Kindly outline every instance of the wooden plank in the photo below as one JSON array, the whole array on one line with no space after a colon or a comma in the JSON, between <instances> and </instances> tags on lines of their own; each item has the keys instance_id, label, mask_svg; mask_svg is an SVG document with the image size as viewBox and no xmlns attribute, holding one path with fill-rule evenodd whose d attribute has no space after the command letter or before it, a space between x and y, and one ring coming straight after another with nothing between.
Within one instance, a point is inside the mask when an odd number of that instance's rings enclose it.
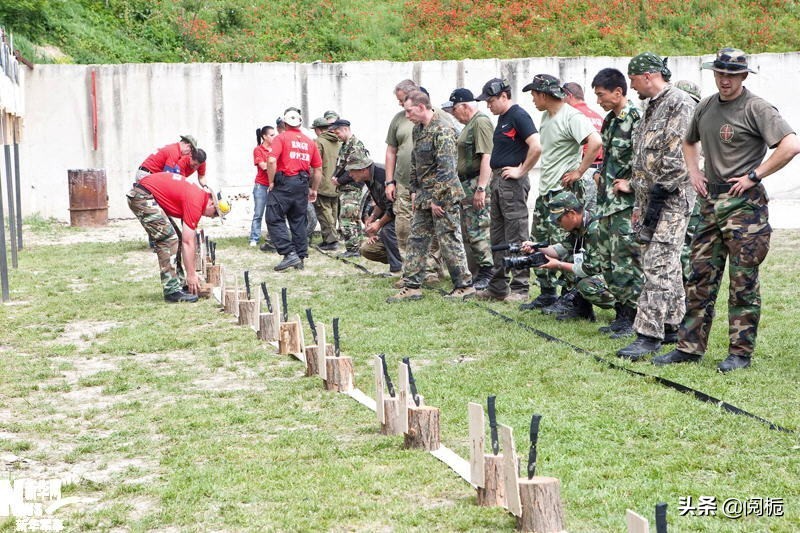
<instances>
[{"instance_id":1,"label":"wooden plank","mask_svg":"<svg viewBox=\"0 0 800 533\"><path fill-rule=\"evenodd\" d=\"M293 320L297 323L298 327L300 344L300 348L299 352L295 355L299 360L305 363L305 346L306 346L304 334L304 330L302 322L298 313L293 316Z\"/></svg>"},{"instance_id":2,"label":"wooden plank","mask_svg":"<svg viewBox=\"0 0 800 533\"><path fill-rule=\"evenodd\" d=\"M473 486L480 487L485 487L485 463L484 459L485 437L485 425L483 405L472 402L468 402L468 424L470 443L470 479Z\"/></svg>"},{"instance_id":3,"label":"wooden plank","mask_svg":"<svg viewBox=\"0 0 800 533\"><path fill-rule=\"evenodd\" d=\"M383 374L382 361L380 357L376 355L373 358L374 374L374 378L376 390L376 395L375 399L376 407L376 417L379 424L385 424L383 405L384 407L384 378Z\"/></svg>"},{"instance_id":4,"label":"wooden plank","mask_svg":"<svg viewBox=\"0 0 800 533\"><path fill-rule=\"evenodd\" d=\"M470 462L462 458L446 447L442 445L438 448L439 449L430 451L429 453L444 463L463 479L469 483L471 483L470 478Z\"/></svg>"},{"instance_id":5,"label":"wooden plank","mask_svg":"<svg viewBox=\"0 0 800 533\"><path fill-rule=\"evenodd\" d=\"M517 464L518 464L512 428L502 424L498 424L500 431L500 439L504 457L504 471L505 489L507 508L514 516L521 517L521 505L518 481Z\"/></svg>"},{"instance_id":6,"label":"wooden plank","mask_svg":"<svg viewBox=\"0 0 800 533\"><path fill-rule=\"evenodd\" d=\"M326 351L327 353L326 340L326 332L324 323L320 323L318 326L318 345L319 347L317 355L318 358L317 363L318 374L323 381L327 381Z\"/></svg>"},{"instance_id":7,"label":"wooden plank","mask_svg":"<svg viewBox=\"0 0 800 533\"><path fill-rule=\"evenodd\" d=\"M261 292L257 286L254 297L255 303L255 310L254 319L251 325L252 329L258 334L260 330L260 326L261 304Z\"/></svg>"},{"instance_id":8,"label":"wooden plank","mask_svg":"<svg viewBox=\"0 0 800 533\"><path fill-rule=\"evenodd\" d=\"M343 391L343 394L345 394L356 400L358 402L368 408L374 411L376 410L376 402L371 398L367 396L364 392L356 388L354 388L348 391Z\"/></svg>"},{"instance_id":9,"label":"wooden plank","mask_svg":"<svg viewBox=\"0 0 800 533\"><path fill-rule=\"evenodd\" d=\"M626 521L628 533L649 533L649 524L648 520L630 509L626 510Z\"/></svg>"},{"instance_id":10,"label":"wooden plank","mask_svg":"<svg viewBox=\"0 0 800 533\"><path fill-rule=\"evenodd\" d=\"M409 369L407 365L401 361L398 366L399 409L400 422L398 426L404 433L408 431L408 410L410 398L409 387Z\"/></svg>"}]
</instances>

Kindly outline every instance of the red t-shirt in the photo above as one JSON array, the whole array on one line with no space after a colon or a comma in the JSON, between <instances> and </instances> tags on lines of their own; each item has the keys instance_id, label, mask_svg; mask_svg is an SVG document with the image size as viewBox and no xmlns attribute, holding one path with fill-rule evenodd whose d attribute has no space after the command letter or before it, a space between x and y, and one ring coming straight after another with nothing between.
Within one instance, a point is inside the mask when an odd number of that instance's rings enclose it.
<instances>
[{"instance_id":1,"label":"red t-shirt","mask_svg":"<svg viewBox=\"0 0 800 533\"><path fill-rule=\"evenodd\" d=\"M291 128L280 134L273 140L271 156L277 159L276 172L282 172L287 176L294 176L303 171L307 171L311 168L321 168L322 161L315 143L296 128Z\"/></svg>"},{"instance_id":2,"label":"red t-shirt","mask_svg":"<svg viewBox=\"0 0 800 533\"><path fill-rule=\"evenodd\" d=\"M604 118L587 106L585 101L577 102L573 107L578 110L588 118L595 129L599 133L601 132ZM597 165L602 164L603 158L603 150L601 149L598 153L594 162ZM585 152L586 148L584 145L583 152Z\"/></svg>"},{"instance_id":3,"label":"red t-shirt","mask_svg":"<svg viewBox=\"0 0 800 533\"><path fill-rule=\"evenodd\" d=\"M179 162L182 156L179 142L162 147L146 158L140 166L147 169L152 173L167 172L180 173Z\"/></svg>"},{"instance_id":4,"label":"red t-shirt","mask_svg":"<svg viewBox=\"0 0 800 533\"><path fill-rule=\"evenodd\" d=\"M269 186L269 179L267 171L260 168L259 163L268 163L268 158L272 151L271 148L268 148L263 145L258 145L253 152L254 165L257 167L257 173L255 179L255 183L265 186Z\"/></svg>"},{"instance_id":5,"label":"red t-shirt","mask_svg":"<svg viewBox=\"0 0 800 533\"><path fill-rule=\"evenodd\" d=\"M195 229L204 211L211 194L198 185L187 181L180 175L167 172L160 172L143 177L139 183L150 191L159 205L169 216L179 218L191 229Z\"/></svg>"},{"instance_id":6,"label":"red t-shirt","mask_svg":"<svg viewBox=\"0 0 800 533\"><path fill-rule=\"evenodd\" d=\"M190 177L195 171L191 165L192 160L190 155L186 155L181 157L178 163L180 174L185 177ZM206 171L206 162L202 162L196 170L198 174L198 178L204 178Z\"/></svg>"}]
</instances>

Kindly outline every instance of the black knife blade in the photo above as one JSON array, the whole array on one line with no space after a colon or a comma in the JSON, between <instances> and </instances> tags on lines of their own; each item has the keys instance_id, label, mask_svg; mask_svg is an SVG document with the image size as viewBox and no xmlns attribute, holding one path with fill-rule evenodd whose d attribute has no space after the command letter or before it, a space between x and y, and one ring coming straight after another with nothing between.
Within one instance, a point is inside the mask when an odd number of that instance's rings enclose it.
<instances>
[{"instance_id":1,"label":"black knife blade","mask_svg":"<svg viewBox=\"0 0 800 533\"><path fill-rule=\"evenodd\" d=\"M487 406L489 421L492 452L495 457L499 452L499 443L497 422L496 415L496 408L495 406L496 396L492 395L487 398Z\"/></svg>"},{"instance_id":2,"label":"black knife blade","mask_svg":"<svg viewBox=\"0 0 800 533\"><path fill-rule=\"evenodd\" d=\"M244 271L244 277L246 292L246 296L247 300L251 300L251 289L249 275L249 271L245 270L247 271Z\"/></svg>"},{"instance_id":3,"label":"black knife blade","mask_svg":"<svg viewBox=\"0 0 800 533\"><path fill-rule=\"evenodd\" d=\"M210 245L211 247L210 251L211 255L212 265L215 265L216 255L216 242L214 241L210 241Z\"/></svg>"},{"instance_id":4,"label":"black knife blade","mask_svg":"<svg viewBox=\"0 0 800 533\"><path fill-rule=\"evenodd\" d=\"M261 285L262 293L263 293L267 308L269 313L273 313L273 309L271 299L265 282L262 282Z\"/></svg>"},{"instance_id":5,"label":"black knife blade","mask_svg":"<svg viewBox=\"0 0 800 533\"><path fill-rule=\"evenodd\" d=\"M282 311L283 321L284 323L288 322L288 309L287 292L287 288L281 288Z\"/></svg>"},{"instance_id":6,"label":"black knife blade","mask_svg":"<svg viewBox=\"0 0 800 533\"><path fill-rule=\"evenodd\" d=\"M662 502L657 504L655 509L656 525L656 533L667 533L667 503Z\"/></svg>"},{"instance_id":7,"label":"black knife blade","mask_svg":"<svg viewBox=\"0 0 800 533\"><path fill-rule=\"evenodd\" d=\"M408 369L409 384L413 399L416 406L420 406L420 400L415 381L411 368L410 361L408 357L402 359L403 363L407 365Z\"/></svg>"},{"instance_id":8,"label":"black knife blade","mask_svg":"<svg viewBox=\"0 0 800 533\"><path fill-rule=\"evenodd\" d=\"M385 354L381 353L383 354L379 354L379 358L381 359L384 377L390 397L395 398L395 390L389 374Z\"/></svg>"},{"instance_id":9,"label":"black knife blade","mask_svg":"<svg viewBox=\"0 0 800 533\"><path fill-rule=\"evenodd\" d=\"M338 357L340 356L340 347L339 324L339 318L333 318L332 326L334 337L334 348L335 356Z\"/></svg>"},{"instance_id":10,"label":"black knife blade","mask_svg":"<svg viewBox=\"0 0 800 533\"><path fill-rule=\"evenodd\" d=\"M307 308L305 311L313 337L315 345L318 341L317 335L317 331L313 317L311 309Z\"/></svg>"},{"instance_id":11,"label":"black knife blade","mask_svg":"<svg viewBox=\"0 0 800 533\"><path fill-rule=\"evenodd\" d=\"M535 474L537 463L537 450L539 427L542 416L535 413L532 417L530 427L530 447L529 452L527 473L528 475L528 479L532 479Z\"/></svg>"}]
</instances>

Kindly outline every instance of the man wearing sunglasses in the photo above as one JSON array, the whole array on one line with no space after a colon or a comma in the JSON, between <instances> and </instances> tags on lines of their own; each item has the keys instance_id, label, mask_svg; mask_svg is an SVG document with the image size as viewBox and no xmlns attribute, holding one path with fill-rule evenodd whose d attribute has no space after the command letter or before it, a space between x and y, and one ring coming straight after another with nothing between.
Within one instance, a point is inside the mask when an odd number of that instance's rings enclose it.
<instances>
[{"instance_id":1,"label":"man wearing sunglasses","mask_svg":"<svg viewBox=\"0 0 800 533\"><path fill-rule=\"evenodd\" d=\"M521 243L529 238L529 218L527 201L530 185L528 173L538 161L541 151L538 132L529 114L512 100L510 86L506 80L494 78L484 84L482 91L476 100L485 101L489 110L499 118L494 131L490 165L492 170L490 202L490 215L491 219L490 234L493 247L506 243ZM504 251L495 251L493 255L495 273L486 290L480 291L477 296L482 299L524 302L528 299L530 269L513 269L510 283L508 272L503 265Z\"/></svg>"},{"instance_id":2,"label":"man wearing sunglasses","mask_svg":"<svg viewBox=\"0 0 800 533\"><path fill-rule=\"evenodd\" d=\"M699 361L706 351L714 313L714 307L727 260L729 264L729 355L717 367L722 373L750 366L760 317L759 266L768 252L771 230L768 218L767 195L761 180L782 168L800 152L800 143L793 129L780 115L775 107L747 90L743 84L749 73L756 73L749 67L746 54L738 49L722 48L713 62L703 63L703 68L713 70L718 92L698 103L683 143L683 149L692 185L698 194L700 219L692 242L691 260L692 268L686 288L687 311L679 329L677 349L653 360L656 365ZM699 169L700 141L705 157L704 170ZM767 148L775 149L765 161Z\"/></svg>"}]
</instances>

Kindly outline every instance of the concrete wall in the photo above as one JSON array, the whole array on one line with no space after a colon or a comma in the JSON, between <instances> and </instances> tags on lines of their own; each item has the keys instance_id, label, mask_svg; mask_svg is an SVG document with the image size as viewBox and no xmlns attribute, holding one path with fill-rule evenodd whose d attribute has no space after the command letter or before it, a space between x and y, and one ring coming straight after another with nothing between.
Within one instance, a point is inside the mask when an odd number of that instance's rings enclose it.
<instances>
[{"instance_id":1,"label":"concrete wall","mask_svg":"<svg viewBox=\"0 0 800 533\"><path fill-rule=\"evenodd\" d=\"M383 61L330 64L257 63L253 64L137 64L85 66L65 65L38 65L25 76L25 136L21 149L23 212L68 220L67 169L105 168L108 176L109 217L130 217L124 197L136 168L154 149L177 140L180 134L192 133L209 155L208 170L209 184L237 191L250 190L255 174L252 159L256 127L273 123L287 106L301 106L305 125L328 109L333 109L352 122L354 131L366 144L376 160L383 160L386 127L394 114L400 110L392 92L396 82L410 77L428 89L435 104L444 102L453 88L464 85L477 93L485 81L498 75L508 78L515 91L514 98L540 122L529 95L520 90L536 73L551 73L566 81L575 81L588 88L595 73L606 66L626 71L628 58L532 58L508 60L476 60L400 63ZM754 55L751 60L759 74L750 76L745 85L777 106L790 123L800 126L800 107L797 103L795 83L800 84L800 53ZM670 57L673 80L688 79L700 84L705 94L715 91L712 73L699 68L712 57ZM800 161L765 182L772 198L800 206ZM92 146L91 72L96 71L98 106L98 149ZM587 102L594 106L592 91L587 89ZM788 222L776 222L776 226L786 226Z\"/></svg>"}]
</instances>

